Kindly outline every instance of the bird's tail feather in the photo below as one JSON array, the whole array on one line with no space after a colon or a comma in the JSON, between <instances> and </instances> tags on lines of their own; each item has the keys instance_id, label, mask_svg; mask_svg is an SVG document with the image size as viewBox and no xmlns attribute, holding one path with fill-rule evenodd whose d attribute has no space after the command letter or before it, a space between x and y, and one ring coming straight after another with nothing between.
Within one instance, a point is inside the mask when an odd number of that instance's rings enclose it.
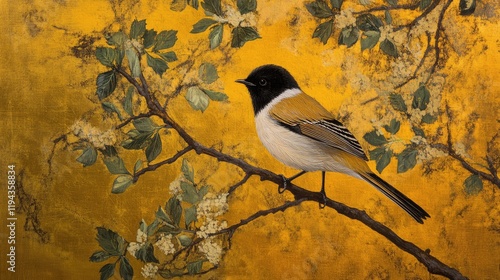
<instances>
[{"instance_id":1,"label":"bird's tail feather","mask_svg":"<svg viewBox=\"0 0 500 280\"><path fill-rule=\"evenodd\" d=\"M386 182L375 174L370 172L371 173L360 173L360 176L370 183L390 199L402 208L418 222L422 224L424 219L425 219L431 216L428 213L413 201L409 198Z\"/></svg>"}]
</instances>

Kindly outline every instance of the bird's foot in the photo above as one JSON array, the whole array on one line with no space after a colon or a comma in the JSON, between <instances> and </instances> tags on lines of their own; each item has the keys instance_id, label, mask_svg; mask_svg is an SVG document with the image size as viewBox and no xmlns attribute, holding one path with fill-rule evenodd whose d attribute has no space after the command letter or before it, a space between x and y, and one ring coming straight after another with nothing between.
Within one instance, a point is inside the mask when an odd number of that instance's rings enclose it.
<instances>
[{"instance_id":1,"label":"bird's foot","mask_svg":"<svg viewBox=\"0 0 500 280\"><path fill-rule=\"evenodd\" d=\"M286 191L286 190L288 186L289 180L283 175L279 175L282 177L283 183L278 185L278 193L281 194Z\"/></svg>"},{"instance_id":2,"label":"bird's foot","mask_svg":"<svg viewBox=\"0 0 500 280\"><path fill-rule=\"evenodd\" d=\"M321 191L322 192L318 192L322 195L322 198L323 200L319 202L319 208L322 209L326 207L327 200L327 196L326 196L325 192Z\"/></svg>"}]
</instances>

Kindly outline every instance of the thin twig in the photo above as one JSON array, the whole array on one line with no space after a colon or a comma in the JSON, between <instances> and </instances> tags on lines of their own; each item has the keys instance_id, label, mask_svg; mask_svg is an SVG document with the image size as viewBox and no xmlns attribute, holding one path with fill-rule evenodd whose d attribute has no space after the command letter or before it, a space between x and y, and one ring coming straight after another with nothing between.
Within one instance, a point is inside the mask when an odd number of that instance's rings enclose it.
<instances>
[{"instance_id":1,"label":"thin twig","mask_svg":"<svg viewBox=\"0 0 500 280\"><path fill-rule=\"evenodd\" d=\"M133 181L136 182L139 178L139 177L148 172L153 171L160 167L164 165L173 163L177 160L182 156L192 150L193 150L193 146L188 146L183 149L179 151L173 156L167 159L162 161L155 164L151 164L135 173L134 176Z\"/></svg>"}]
</instances>

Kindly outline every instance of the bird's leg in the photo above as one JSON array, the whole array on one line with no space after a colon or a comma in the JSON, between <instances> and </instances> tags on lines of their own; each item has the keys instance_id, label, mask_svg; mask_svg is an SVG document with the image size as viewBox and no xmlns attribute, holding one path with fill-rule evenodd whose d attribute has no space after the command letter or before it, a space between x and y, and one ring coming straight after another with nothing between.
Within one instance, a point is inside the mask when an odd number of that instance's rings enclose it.
<instances>
[{"instance_id":1,"label":"bird's leg","mask_svg":"<svg viewBox=\"0 0 500 280\"><path fill-rule=\"evenodd\" d=\"M321 190L320 192L323 197L323 202L319 202L319 208L321 209L325 208L326 204L327 196L326 197L325 186L325 178L326 172L324 171L322 171L322 185Z\"/></svg>"},{"instance_id":2,"label":"bird's leg","mask_svg":"<svg viewBox=\"0 0 500 280\"><path fill-rule=\"evenodd\" d=\"M283 175L281 175L281 176L283 180L283 184L278 186L278 191L280 194L284 192L287 188L287 184L290 183L291 183L291 181L299 177L307 172L308 171L302 171L297 174L291 177L287 178Z\"/></svg>"}]
</instances>

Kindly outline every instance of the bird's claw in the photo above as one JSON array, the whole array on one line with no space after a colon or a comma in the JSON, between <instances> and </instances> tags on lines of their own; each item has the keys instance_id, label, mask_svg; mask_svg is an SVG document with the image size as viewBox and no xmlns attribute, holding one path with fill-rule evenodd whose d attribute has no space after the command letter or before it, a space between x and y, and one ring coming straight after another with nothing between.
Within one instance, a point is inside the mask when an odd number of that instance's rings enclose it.
<instances>
[{"instance_id":1,"label":"bird's claw","mask_svg":"<svg viewBox=\"0 0 500 280\"><path fill-rule=\"evenodd\" d=\"M282 177L283 181L283 183L279 185L278 186L278 193L281 194L286 191L288 182L288 179L283 175L279 175Z\"/></svg>"},{"instance_id":2,"label":"bird's claw","mask_svg":"<svg viewBox=\"0 0 500 280\"><path fill-rule=\"evenodd\" d=\"M320 200L319 204L319 208L321 209L324 209L326 207L327 199L326 194L324 192L320 192L321 196L322 194L323 201L321 202Z\"/></svg>"}]
</instances>

